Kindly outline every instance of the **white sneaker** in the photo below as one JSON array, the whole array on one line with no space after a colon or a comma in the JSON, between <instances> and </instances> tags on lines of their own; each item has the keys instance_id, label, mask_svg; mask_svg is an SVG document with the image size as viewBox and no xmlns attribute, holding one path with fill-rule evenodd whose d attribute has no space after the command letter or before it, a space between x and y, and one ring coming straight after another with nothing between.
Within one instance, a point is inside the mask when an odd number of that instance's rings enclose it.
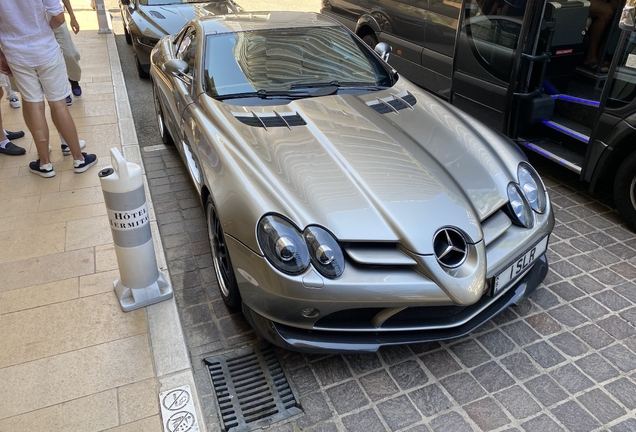
<instances>
[{"instance_id":1,"label":"white sneaker","mask_svg":"<svg viewBox=\"0 0 636 432\"><path fill-rule=\"evenodd\" d=\"M61 147L63 155L71 155L71 151L69 147L66 143L62 143ZM80 149L84 149L86 145L85 141L83 140L79 140Z\"/></svg>"},{"instance_id":2,"label":"white sneaker","mask_svg":"<svg viewBox=\"0 0 636 432\"><path fill-rule=\"evenodd\" d=\"M14 97L9 100L10 105L14 108L20 108L21 106L21 104L18 98L16 97Z\"/></svg>"}]
</instances>

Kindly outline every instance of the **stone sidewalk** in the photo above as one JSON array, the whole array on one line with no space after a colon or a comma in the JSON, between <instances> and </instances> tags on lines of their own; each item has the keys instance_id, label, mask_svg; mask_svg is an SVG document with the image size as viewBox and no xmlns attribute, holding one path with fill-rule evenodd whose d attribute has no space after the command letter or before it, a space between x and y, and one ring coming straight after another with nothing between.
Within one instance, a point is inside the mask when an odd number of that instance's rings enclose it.
<instances>
[{"instance_id":1,"label":"stone sidewalk","mask_svg":"<svg viewBox=\"0 0 636 432\"><path fill-rule=\"evenodd\" d=\"M142 163L113 34L98 34L97 17L88 0L73 0L72 4L81 27L81 32L73 37L81 54L83 95L69 107L87 151L99 155L98 165L82 175L73 174L71 157L61 155L59 138L50 119L52 159L57 175L49 180L29 173L28 163L37 158L33 140L23 121L21 109L13 109L3 97L1 104L4 126L9 130L24 130L27 136L14 142L28 150L25 156L0 156L0 389L4 395L0 400L0 431L162 431L158 393L187 384L195 391L193 378L174 299L127 313L122 312L113 289L113 280L120 278L98 174L101 167L110 164L109 148L117 147L130 162ZM152 204L148 201L159 267L168 275Z\"/></svg>"}]
</instances>

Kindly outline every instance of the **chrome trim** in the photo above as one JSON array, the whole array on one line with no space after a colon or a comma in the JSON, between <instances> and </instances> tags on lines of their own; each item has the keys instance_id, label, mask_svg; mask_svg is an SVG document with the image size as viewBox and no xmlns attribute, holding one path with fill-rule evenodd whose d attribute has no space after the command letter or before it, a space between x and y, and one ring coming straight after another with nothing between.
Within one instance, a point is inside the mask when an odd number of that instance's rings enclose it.
<instances>
[{"instance_id":1,"label":"chrome trim","mask_svg":"<svg viewBox=\"0 0 636 432\"><path fill-rule=\"evenodd\" d=\"M433 240L435 255L438 263L445 268L456 268L462 265L465 261L468 255L468 247L467 242L462 232L455 228L451 227L446 227L437 231L437 232L434 236ZM443 261L447 256L454 253L459 254L462 258L455 263L450 264ZM441 240L445 245L444 250L438 253L436 245L437 246ZM453 238L456 235L461 239L461 242L455 242ZM452 238L450 234L455 234Z\"/></svg>"},{"instance_id":2,"label":"chrome trim","mask_svg":"<svg viewBox=\"0 0 636 432\"><path fill-rule=\"evenodd\" d=\"M512 223L510 219L504 212L500 210L481 223L484 237L484 241L487 246L498 238L506 232L512 225Z\"/></svg>"},{"instance_id":3,"label":"chrome trim","mask_svg":"<svg viewBox=\"0 0 636 432\"><path fill-rule=\"evenodd\" d=\"M365 265L410 266L416 266L418 265L417 261L394 247L378 248L370 247L366 245L348 245L347 247L343 247L343 249L346 253L354 262Z\"/></svg>"}]
</instances>

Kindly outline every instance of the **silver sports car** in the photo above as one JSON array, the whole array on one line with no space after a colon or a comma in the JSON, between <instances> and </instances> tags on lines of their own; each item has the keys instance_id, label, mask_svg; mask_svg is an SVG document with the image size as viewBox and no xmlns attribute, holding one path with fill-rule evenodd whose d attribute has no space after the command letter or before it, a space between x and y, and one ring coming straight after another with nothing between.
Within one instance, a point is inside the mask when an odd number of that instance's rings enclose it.
<instances>
[{"instance_id":1,"label":"silver sports car","mask_svg":"<svg viewBox=\"0 0 636 432\"><path fill-rule=\"evenodd\" d=\"M222 297L229 308L241 309L258 334L276 345L306 352L373 352L381 346L461 337L530 294L547 274L546 248L555 221L545 185L521 151L509 140L399 76L382 58L343 26L317 13L266 12L232 14L191 20L177 35L162 38L153 51L151 72L159 128L165 143L174 141L190 173L206 211L213 260Z\"/></svg>"}]
</instances>

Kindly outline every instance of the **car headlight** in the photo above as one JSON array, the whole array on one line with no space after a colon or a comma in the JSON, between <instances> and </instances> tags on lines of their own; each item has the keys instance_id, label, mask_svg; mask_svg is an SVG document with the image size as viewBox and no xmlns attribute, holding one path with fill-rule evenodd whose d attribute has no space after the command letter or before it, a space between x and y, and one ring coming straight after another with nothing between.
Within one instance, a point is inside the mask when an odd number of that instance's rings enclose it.
<instances>
[{"instance_id":1,"label":"car headlight","mask_svg":"<svg viewBox=\"0 0 636 432\"><path fill-rule=\"evenodd\" d=\"M299 231L288 221L280 217L269 215L262 218L259 222L257 230L257 236L259 244L267 259L278 269L286 273L294 275L299 274L305 271L310 262L310 258L308 249L305 240Z\"/></svg>"},{"instance_id":2,"label":"car headlight","mask_svg":"<svg viewBox=\"0 0 636 432\"><path fill-rule=\"evenodd\" d=\"M344 270L344 256L339 245L333 236L328 232L320 227L310 226L305 229L304 234L311 260L315 268L324 276L328 278L336 278L340 276Z\"/></svg>"},{"instance_id":3,"label":"car headlight","mask_svg":"<svg viewBox=\"0 0 636 432\"><path fill-rule=\"evenodd\" d=\"M547 204L547 193L544 185L538 174L529 164L521 163L518 168L518 179L521 190L533 210L538 213L542 213L546 210Z\"/></svg>"},{"instance_id":4,"label":"car headlight","mask_svg":"<svg viewBox=\"0 0 636 432\"><path fill-rule=\"evenodd\" d=\"M516 223L527 228L531 227L533 223L532 211L530 205L522 192L520 187L515 183L510 183L507 188L510 211Z\"/></svg>"}]
</instances>

